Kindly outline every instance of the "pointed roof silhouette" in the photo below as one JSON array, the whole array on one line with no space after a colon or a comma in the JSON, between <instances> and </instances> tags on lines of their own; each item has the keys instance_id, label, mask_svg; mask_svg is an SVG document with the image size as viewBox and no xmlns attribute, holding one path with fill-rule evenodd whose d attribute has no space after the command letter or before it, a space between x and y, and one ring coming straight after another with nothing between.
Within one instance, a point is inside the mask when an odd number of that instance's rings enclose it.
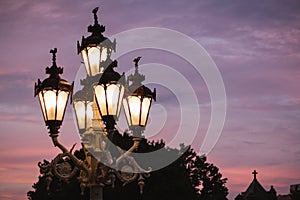
<instances>
[{"instance_id":1,"label":"pointed roof silhouette","mask_svg":"<svg viewBox=\"0 0 300 200\"><path fill-rule=\"evenodd\" d=\"M252 173L254 176L253 180L245 192L243 192L236 197L235 199L237 200L241 199L242 200L249 200L253 199L258 200L272 200L274 199L274 195L271 195L275 193L275 200L276 198L276 192L274 188L272 186L270 191L266 191L263 187L259 182L256 177L258 173L257 173L255 169Z\"/></svg>"}]
</instances>

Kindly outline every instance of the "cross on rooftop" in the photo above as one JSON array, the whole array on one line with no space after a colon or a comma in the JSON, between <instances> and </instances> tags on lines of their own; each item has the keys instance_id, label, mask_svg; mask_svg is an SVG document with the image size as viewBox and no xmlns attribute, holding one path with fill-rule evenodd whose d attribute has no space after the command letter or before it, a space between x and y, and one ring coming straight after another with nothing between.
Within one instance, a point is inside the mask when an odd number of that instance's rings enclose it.
<instances>
[{"instance_id":1,"label":"cross on rooftop","mask_svg":"<svg viewBox=\"0 0 300 200\"><path fill-rule=\"evenodd\" d=\"M259 173L255 170L251 173L254 175L254 179L256 179L256 175Z\"/></svg>"}]
</instances>

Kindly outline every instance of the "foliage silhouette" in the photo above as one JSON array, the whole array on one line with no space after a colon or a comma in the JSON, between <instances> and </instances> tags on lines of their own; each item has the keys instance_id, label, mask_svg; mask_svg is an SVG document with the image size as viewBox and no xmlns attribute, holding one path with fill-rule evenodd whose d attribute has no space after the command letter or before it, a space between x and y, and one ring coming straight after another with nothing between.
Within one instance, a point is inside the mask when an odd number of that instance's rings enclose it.
<instances>
[{"instance_id":1,"label":"foliage silhouette","mask_svg":"<svg viewBox=\"0 0 300 200\"><path fill-rule=\"evenodd\" d=\"M117 199L164 200L180 200L184 199L193 200L227 200L228 190L225 185L227 179L223 178L218 168L211 163L208 163L205 156L198 156L194 150L181 144L179 150L166 147L164 141L154 142L150 142L143 138L137 152L151 152L160 149L164 155L156 159L161 159L165 156L176 155L181 155L176 161L164 168L156 171L150 172L151 176L145 180L145 184L143 194L139 194L139 189L136 181L123 187L121 182L117 179L115 185L115 189L110 186L103 187L103 199ZM79 171L71 180L67 182L59 180L57 177L53 176L52 181L47 192L47 176L39 176L39 181L32 186L34 190L27 193L28 200L65 200L69 199L76 200L89 200L89 192L87 188L83 197L78 182ZM126 133L122 135L115 131L112 141L124 149L129 149L132 144L132 138ZM75 152L75 156L83 160L85 157L82 149ZM138 163L142 163L145 168L149 167L153 161L141 161L137 160Z\"/></svg>"}]
</instances>

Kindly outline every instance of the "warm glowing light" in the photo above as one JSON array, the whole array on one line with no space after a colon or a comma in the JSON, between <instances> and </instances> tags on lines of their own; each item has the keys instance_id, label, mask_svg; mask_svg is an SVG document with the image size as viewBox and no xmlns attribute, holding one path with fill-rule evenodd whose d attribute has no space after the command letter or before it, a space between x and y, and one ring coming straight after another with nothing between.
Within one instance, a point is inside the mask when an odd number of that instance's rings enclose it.
<instances>
[{"instance_id":1,"label":"warm glowing light","mask_svg":"<svg viewBox=\"0 0 300 200\"><path fill-rule=\"evenodd\" d=\"M55 120L56 106L56 91L48 91L44 92L44 101L46 110L47 120Z\"/></svg>"},{"instance_id":2,"label":"warm glowing light","mask_svg":"<svg viewBox=\"0 0 300 200\"><path fill-rule=\"evenodd\" d=\"M106 107L106 96L105 91L103 85L99 85L95 86L95 94L98 104L100 111L102 116L104 116L108 115Z\"/></svg>"},{"instance_id":3,"label":"warm glowing light","mask_svg":"<svg viewBox=\"0 0 300 200\"><path fill-rule=\"evenodd\" d=\"M92 127L93 111L92 107L93 103L92 102L76 101L78 102L74 102L74 106L75 112L77 118L78 128L81 129L87 129L91 127Z\"/></svg>"},{"instance_id":4,"label":"warm glowing light","mask_svg":"<svg viewBox=\"0 0 300 200\"><path fill-rule=\"evenodd\" d=\"M119 116L121 104L124 93L124 87L121 83L117 83L115 84L107 84L106 88L104 85L99 85L95 86L95 94L101 114L102 117L105 116L111 115L115 117Z\"/></svg>"},{"instance_id":5,"label":"warm glowing light","mask_svg":"<svg viewBox=\"0 0 300 200\"><path fill-rule=\"evenodd\" d=\"M109 56L109 52L108 48L104 47L97 46L93 47L88 47L85 49L81 51L82 58L84 62L85 67L86 67L87 74L90 76L94 76L98 74L103 72L104 68L100 66L100 62L102 62L106 61Z\"/></svg>"},{"instance_id":6,"label":"warm glowing light","mask_svg":"<svg viewBox=\"0 0 300 200\"><path fill-rule=\"evenodd\" d=\"M112 84L107 87L107 97L108 109L108 113L111 115L117 115L118 112L120 107L121 100L119 100L119 96L123 96L124 90L122 86L120 89L120 84L114 85L116 84Z\"/></svg>"},{"instance_id":7,"label":"warm glowing light","mask_svg":"<svg viewBox=\"0 0 300 200\"><path fill-rule=\"evenodd\" d=\"M103 62L107 60L108 56L108 49L104 47L102 47L101 50L101 55L100 62Z\"/></svg>"},{"instance_id":8,"label":"warm glowing light","mask_svg":"<svg viewBox=\"0 0 300 200\"><path fill-rule=\"evenodd\" d=\"M151 99L149 98L143 98L141 113L141 125L145 126L147 122L148 113L150 109L151 101Z\"/></svg>"},{"instance_id":9,"label":"warm glowing light","mask_svg":"<svg viewBox=\"0 0 300 200\"><path fill-rule=\"evenodd\" d=\"M91 73L92 76L97 75L95 74L99 73L99 66L100 54L100 50L96 47L90 47L92 48L88 48L87 53L88 51L88 59L90 67Z\"/></svg>"},{"instance_id":10,"label":"warm glowing light","mask_svg":"<svg viewBox=\"0 0 300 200\"><path fill-rule=\"evenodd\" d=\"M148 97L134 96L129 96L126 98L124 98L123 103L124 110L129 127L130 126L139 126L143 127L146 126L147 121L152 99Z\"/></svg>"},{"instance_id":11,"label":"warm glowing light","mask_svg":"<svg viewBox=\"0 0 300 200\"><path fill-rule=\"evenodd\" d=\"M133 125L137 125L139 124L140 114L140 105L141 101L140 98L139 98L135 96L129 96L128 98L128 102L131 115L131 120Z\"/></svg>"},{"instance_id":12,"label":"warm glowing light","mask_svg":"<svg viewBox=\"0 0 300 200\"><path fill-rule=\"evenodd\" d=\"M57 115L56 119L58 120L62 120L63 119L64 111L65 113L66 104L68 100L68 92L63 91L59 91L57 98Z\"/></svg>"},{"instance_id":13,"label":"warm glowing light","mask_svg":"<svg viewBox=\"0 0 300 200\"><path fill-rule=\"evenodd\" d=\"M85 107L84 102L80 101L79 101L75 103L74 104L75 114L76 114L78 126L79 129L84 129L85 127Z\"/></svg>"},{"instance_id":14,"label":"warm glowing light","mask_svg":"<svg viewBox=\"0 0 300 200\"><path fill-rule=\"evenodd\" d=\"M66 105L68 101L69 92L59 90L58 92L55 90L43 90L38 94L43 114L44 118L45 121L52 120L62 121L64 116Z\"/></svg>"}]
</instances>

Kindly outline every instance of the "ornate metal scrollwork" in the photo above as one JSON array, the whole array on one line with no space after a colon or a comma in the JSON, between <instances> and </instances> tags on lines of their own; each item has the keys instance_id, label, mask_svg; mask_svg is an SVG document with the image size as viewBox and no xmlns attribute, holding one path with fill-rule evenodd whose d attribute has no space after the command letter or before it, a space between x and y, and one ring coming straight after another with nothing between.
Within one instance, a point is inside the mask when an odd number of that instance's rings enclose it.
<instances>
[{"instance_id":1,"label":"ornate metal scrollwork","mask_svg":"<svg viewBox=\"0 0 300 200\"><path fill-rule=\"evenodd\" d=\"M54 175L59 178L59 179L67 182L78 173L78 169L73 163L70 157L66 153L62 153L57 155L52 162L52 166Z\"/></svg>"},{"instance_id":2,"label":"ornate metal scrollwork","mask_svg":"<svg viewBox=\"0 0 300 200\"><path fill-rule=\"evenodd\" d=\"M45 160L44 159L42 164L42 162L38 162L38 167L39 165L41 175L40 178L43 177L45 177L46 183L46 188L48 192L50 189L50 184L52 183L53 179L52 167L52 163L48 162L50 161Z\"/></svg>"},{"instance_id":3,"label":"ornate metal scrollwork","mask_svg":"<svg viewBox=\"0 0 300 200\"><path fill-rule=\"evenodd\" d=\"M120 151L121 155L116 161L117 168L122 169L119 171L115 171L116 176L123 182L123 186L124 186L138 179L138 183L140 190L141 195L143 192L144 182L145 178L146 178L150 177L150 173L152 169L149 166L148 170L143 169L130 154L133 150L135 150L139 143L139 140L136 140L136 142L129 150L125 152L120 148L117 149Z\"/></svg>"},{"instance_id":4,"label":"ornate metal scrollwork","mask_svg":"<svg viewBox=\"0 0 300 200\"><path fill-rule=\"evenodd\" d=\"M95 158L83 147L86 157L84 161L74 160L74 156L71 151L66 151L63 153L59 154L50 162L46 160L38 163L40 169L41 177L45 177L47 190L50 191L50 186L54 178L55 177L64 182L69 182L71 178L77 175L80 169L79 175L77 178L80 184L81 194L83 195L86 188L90 186L91 183L97 184L102 187L106 185L110 185L114 188L116 178L123 182L123 186L137 180L140 189L140 193L143 193L143 190L145 178L149 178L151 169L146 170L142 168L130 154L134 150L136 145L133 145L127 152L121 149L117 149L120 151L120 157L115 160L115 165L116 169L111 168L107 166L100 161Z\"/></svg>"},{"instance_id":5,"label":"ornate metal scrollwork","mask_svg":"<svg viewBox=\"0 0 300 200\"><path fill-rule=\"evenodd\" d=\"M46 160L43 160L43 162L38 162L38 167L39 165L41 175L40 178L44 177L46 181L46 188L48 192L50 190L50 186L53 180L54 176L60 180L63 181L67 182L78 173L78 168L73 164L71 159L69 158L67 154L59 154L50 162Z\"/></svg>"}]
</instances>

